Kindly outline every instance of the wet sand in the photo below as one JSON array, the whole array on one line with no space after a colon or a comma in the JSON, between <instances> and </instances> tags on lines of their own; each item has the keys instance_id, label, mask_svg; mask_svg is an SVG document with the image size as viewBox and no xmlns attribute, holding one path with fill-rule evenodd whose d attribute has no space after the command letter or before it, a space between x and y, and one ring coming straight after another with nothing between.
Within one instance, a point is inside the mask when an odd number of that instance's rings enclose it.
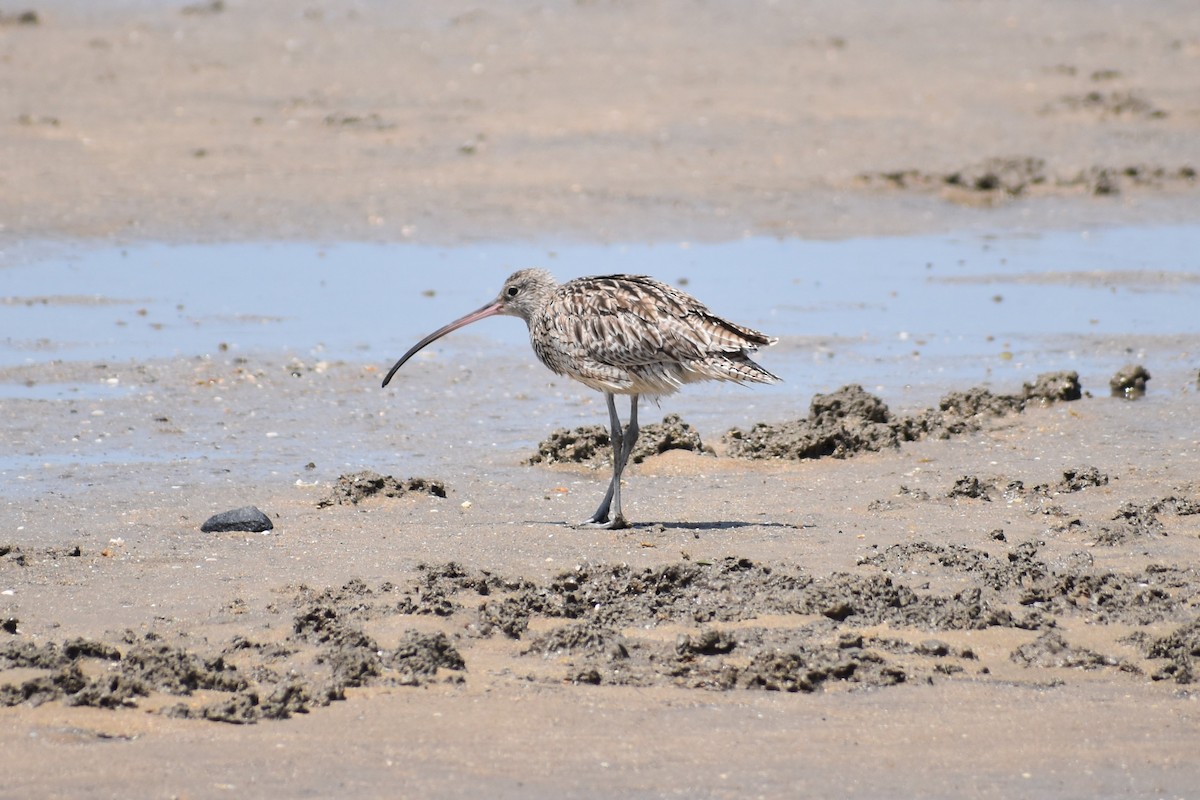
<instances>
[{"instance_id":1,"label":"wet sand","mask_svg":"<svg viewBox=\"0 0 1200 800\"><path fill-rule=\"evenodd\" d=\"M6 486L0 514L0 749L9 768L0 796L668 796L1189 797L1200 778L1194 677L1200 600L1196 337L1182 320L1176 337L1160 337L1146 397L1130 402L1087 375L1080 394L1030 397L1018 382L955 395L939 406L878 408L858 395L831 419L810 411L811 392L746 407L746 395L693 387L661 413L704 407L703 448L649 455L627 475L627 532L574 531L602 493L605 463L526 464L552 429L604 419L599 398L548 375L526 354L496 349L421 362L396 394L379 391L379 363L224 353L116 364L43 361L2 371L7 384L117 381L127 392L70 399L6 398L0 407L6 448L29 462ZM1200 17L1186 4L907 4L890 15L873 5L740 7L667 2L386 9L363 4L138 6L100 12L61 3L38 8L36 24L3 18L2 242L16 250L30 243L305 239L452 242L499 238L629 241L1063 228L1194 221L1198 211ZM414 476L445 484L444 498L426 490L336 493L337 479L366 467L402 482ZM267 533L200 533L213 512L258 505L276 526ZM766 460L743 457L753 424L804 420ZM1098 343L1124 365L1142 346L1136 331ZM791 459L819 430L836 444L825 457ZM149 440L162 458L129 458Z\"/></svg>"},{"instance_id":2,"label":"wet sand","mask_svg":"<svg viewBox=\"0 0 1200 800\"><path fill-rule=\"evenodd\" d=\"M351 3L231 3L220 13L181 13L181 4L129 3L121 13L63 0L39 8L40 25L5 24L1 161L7 165L0 215L7 236L227 239L448 240L572 236L591 241L736 237L744 235L858 236L933 230L1196 220L1195 170L1200 162L1193 71L1200 49L1200 22L1187 1L1141 8L1134 3L960 4L926 0L883 11L873 3L765 5L749 14L736 4L508 3L497 9L464 4L408 5L403 10Z\"/></svg>"}]
</instances>

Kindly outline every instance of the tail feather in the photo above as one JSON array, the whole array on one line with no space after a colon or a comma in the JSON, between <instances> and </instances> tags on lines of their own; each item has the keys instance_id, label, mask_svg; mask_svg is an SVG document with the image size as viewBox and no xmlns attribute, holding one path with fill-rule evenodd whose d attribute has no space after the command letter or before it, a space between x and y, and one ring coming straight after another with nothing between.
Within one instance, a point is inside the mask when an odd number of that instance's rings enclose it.
<instances>
[{"instance_id":1,"label":"tail feather","mask_svg":"<svg viewBox=\"0 0 1200 800\"><path fill-rule=\"evenodd\" d=\"M715 355L705 360L705 364L710 375L717 380L725 380L743 383L773 384L782 382L781 378L775 375L750 358L744 353L739 353Z\"/></svg>"}]
</instances>

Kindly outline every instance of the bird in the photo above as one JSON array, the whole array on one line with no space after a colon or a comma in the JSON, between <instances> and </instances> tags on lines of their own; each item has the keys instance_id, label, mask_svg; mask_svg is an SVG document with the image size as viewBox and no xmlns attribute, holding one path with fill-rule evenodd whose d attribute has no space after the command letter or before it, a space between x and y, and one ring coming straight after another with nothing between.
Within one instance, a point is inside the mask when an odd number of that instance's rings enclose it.
<instances>
[{"instance_id":1,"label":"bird","mask_svg":"<svg viewBox=\"0 0 1200 800\"><path fill-rule=\"evenodd\" d=\"M446 325L418 341L390 368L381 385L386 388L399 369L420 350L451 332L485 318L498 315L519 317L527 324L533 350L541 362L554 373L568 377L604 394L609 415L613 471L607 491L597 510L576 527L614 530L629 527L621 506L621 477L639 434L637 415L640 396L657 400L692 382L712 380L771 385L782 380L751 359L752 353L779 340L715 315L691 295L647 276L619 274L575 278L562 284L548 271L531 267L513 272L492 302ZM622 426L614 400L617 394L630 396L628 422Z\"/></svg>"}]
</instances>

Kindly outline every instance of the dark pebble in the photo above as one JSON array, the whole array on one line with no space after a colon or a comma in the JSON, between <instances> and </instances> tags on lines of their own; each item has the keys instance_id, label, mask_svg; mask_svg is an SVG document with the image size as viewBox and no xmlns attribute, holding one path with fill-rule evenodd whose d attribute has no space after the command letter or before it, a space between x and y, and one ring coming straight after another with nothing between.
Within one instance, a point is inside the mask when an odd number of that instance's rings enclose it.
<instances>
[{"instance_id":1,"label":"dark pebble","mask_svg":"<svg viewBox=\"0 0 1200 800\"><path fill-rule=\"evenodd\" d=\"M269 518L255 506L247 506L219 513L206 520L201 527L202 532L223 532L236 531L263 532L273 529L273 524Z\"/></svg>"}]
</instances>

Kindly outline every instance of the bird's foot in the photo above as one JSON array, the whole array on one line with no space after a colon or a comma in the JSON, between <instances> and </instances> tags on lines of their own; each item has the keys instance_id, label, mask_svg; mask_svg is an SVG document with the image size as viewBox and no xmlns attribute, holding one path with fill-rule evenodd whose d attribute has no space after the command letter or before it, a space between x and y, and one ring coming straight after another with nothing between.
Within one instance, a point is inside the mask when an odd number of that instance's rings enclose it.
<instances>
[{"instance_id":1,"label":"bird's foot","mask_svg":"<svg viewBox=\"0 0 1200 800\"><path fill-rule=\"evenodd\" d=\"M576 525L576 529L590 529L613 530L625 529L630 526L623 516L619 515L611 518L606 515L602 518L592 517Z\"/></svg>"}]
</instances>

